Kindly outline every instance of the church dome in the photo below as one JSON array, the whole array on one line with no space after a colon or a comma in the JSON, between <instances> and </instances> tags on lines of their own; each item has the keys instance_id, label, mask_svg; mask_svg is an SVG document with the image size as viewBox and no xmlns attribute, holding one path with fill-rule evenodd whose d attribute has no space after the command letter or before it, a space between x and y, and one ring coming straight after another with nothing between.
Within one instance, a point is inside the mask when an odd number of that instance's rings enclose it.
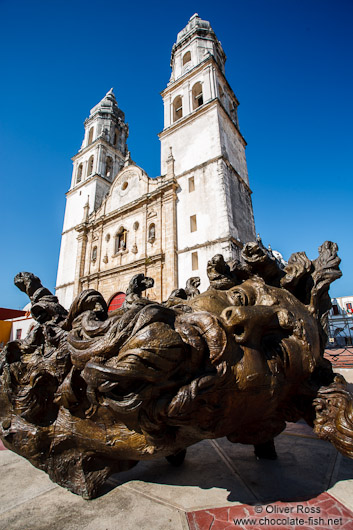
<instances>
[{"instance_id":1,"label":"church dome","mask_svg":"<svg viewBox=\"0 0 353 530\"><path fill-rule=\"evenodd\" d=\"M226 57L221 44L217 38L211 26L209 21L203 20L195 13L189 20L187 24L177 35L177 39L172 48L171 60L172 74L171 80L173 81L191 69L196 67L210 56L212 56L220 68L223 73ZM184 58L188 56L188 61Z\"/></svg>"},{"instance_id":2,"label":"church dome","mask_svg":"<svg viewBox=\"0 0 353 530\"><path fill-rule=\"evenodd\" d=\"M209 21L203 20L199 17L196 12L189 20L185 28L178 33L177 38L177 44L179 44L183 39L187 37L191 34L195 32L199 32L207 34L208 33L214 34Z\"/></svg>"},{"instance_id":3,"label":"church dome","mask_svg":"<svg viewBox=\"0 0 353 530\"><path fill-rule=\"evenodd\" d=\"M111 88L102 99L99 103L92 108L90 112L90 117L91 117L98 112L109 112L118 116L124 119L124 113L119 109L115 95L114 96L113 88Z\"/></svg>"},{"instance_id":4,"label":"church dome","mask_svg":"<svg viewBox=\"0 0 353 530\"><path fill-rule=\"evenodd\" d=\"M113 92L113 88L111 89L110 89L98 105L102 107L112 107L115 105L117 105L117 102L115 96Z\"/></svg>"}]
</instances>

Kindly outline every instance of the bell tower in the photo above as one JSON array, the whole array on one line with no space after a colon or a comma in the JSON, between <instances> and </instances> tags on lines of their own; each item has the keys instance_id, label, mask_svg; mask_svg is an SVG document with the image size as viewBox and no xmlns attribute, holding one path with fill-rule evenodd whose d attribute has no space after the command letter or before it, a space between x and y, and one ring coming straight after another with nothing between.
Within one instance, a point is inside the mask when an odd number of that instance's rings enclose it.
<instances>
[{"instance_id":1,"label":"bell tower","mask_svg":"<svg viewBox=\"0 0 353 530\"><path fill-rule=\"evenodd\" d=\"M168 160L172 151L174 160L174 171L179 183L177 208L178 260L179 285L183 287L190 276L201 276L201 290L207 288L206 266L209 259L217 253L222 253L227 260L237 257L242 244L255 238L255 228L245 153L246 143L239 129L237 110L239 103L225 76L226 55L209 22L194 14L184 29L178 33L171 55L171 79L162 94L164 104L164 129L159 135L161 143L161 174L166 175Z\"/></svg>"},{"instance_id":2,"label":"bell tower","mask_svg":"<svg viewBox=\"0 0 353 530\"><path fill-rule=\"evenodd\" d=\"M58 269L56 292L61 304L68 308L77 292L77 284L75 280L80 272L80 256L84 248L87 237L84 229L78 234L77 228L86 222L90 214L98 209L109 190L113 179L122 168L127 154L127 146L128 128L123 111L119 108L112 88L98 104L91 109L89 117L84 122L85 132L81 148L73 158L73 168L71 184L70 188L66 195L66 205Z\"/></svg>"}]
</instances>

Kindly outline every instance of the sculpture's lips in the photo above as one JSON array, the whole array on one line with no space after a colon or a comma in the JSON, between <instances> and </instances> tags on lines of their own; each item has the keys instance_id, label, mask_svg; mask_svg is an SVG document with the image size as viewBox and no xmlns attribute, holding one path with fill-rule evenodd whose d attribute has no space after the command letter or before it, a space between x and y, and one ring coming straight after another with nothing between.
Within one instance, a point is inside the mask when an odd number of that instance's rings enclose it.
<instances>
[{"instance_id":1,"label":"sculpture's lips","mask_svg":"<svg viewBox=\"0 0 353 530\"><path fill-rule=\"evenodd\" d=\"M284 340L272 335L268 335L263 337L261 345L261 349L267 361L274 360L285 370L289 366L290 362L290 351L287 347Z\"/></svg>"},{"instance_id":2,"label":"sculpture's lips","mask_svg":"<svg viewBox=\"0 0 353 530\"><path fill-rule=\"evenodd\" d=\"M263 337L260 343L254 344L250 341L241 345L237 344L240 353L233 357L234 361L233 370L236 380L236 391L245 392L268 388L281 387L286 384L291 380L291 373L292 367L291 358L293 354L290 344L287 339L270 334ZM234 347L232 351L234 354Z\"/></svg>"}]
</instances>

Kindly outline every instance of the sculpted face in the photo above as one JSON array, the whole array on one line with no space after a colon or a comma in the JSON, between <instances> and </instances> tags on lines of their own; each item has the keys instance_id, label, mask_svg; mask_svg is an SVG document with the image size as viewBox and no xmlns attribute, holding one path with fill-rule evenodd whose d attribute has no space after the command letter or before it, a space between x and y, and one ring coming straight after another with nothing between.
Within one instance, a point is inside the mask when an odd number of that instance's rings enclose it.
<instances>
[{"instance_id":1,"label":"sculpted face","mask_svg":"<svg viewBox=\"0 0 353 530\"><path fill-rule=\"evenodd\" d=\"M200 404L194 417L202 431L214 429L218 436L227 436L233 441L245 443L258 443L258 432L271 432L274 436L283 430L285 424L278 411L298 392L301 384L310 377L320 357L320 344L317 323L308 308L287 291L267 285L261 278L255 277L244 282L240 285L221 292L210 289L192 301L192 307L201 311L194 316L203 314L202 310L210 306L210 299L213 306L218 308L219 318L213 326L224 331L224 335L219 334L219 340L225 342L222 353L214 363L220 381L222 363L226 363L231 372L219 386L223 389L217 393L217 397L222 413L213 416L213 423L205 411L214 398L217 381L209 395L205 391L194 398L196 402L200 399Z\"/></svg>"},{"instance_id":2,"label":"sculpted face","mask_svg":"<svg viewBox=\"0 0 353 530\"><path fill-rule=\"evenodd\" d=\"M262 279L257 278L246 281L242 284L229 290L227 296L231 305L224 309L221 316L226 329L232 336L236 344L241 348L244 357L241 366L237 365L235 371L241 389L258 384L273 386L292 383L309 376L312 372L320 355L320 344L316 321L306 306L301 303L290 293L282 289L266 285Z\"/></svg>"}]
</instances>

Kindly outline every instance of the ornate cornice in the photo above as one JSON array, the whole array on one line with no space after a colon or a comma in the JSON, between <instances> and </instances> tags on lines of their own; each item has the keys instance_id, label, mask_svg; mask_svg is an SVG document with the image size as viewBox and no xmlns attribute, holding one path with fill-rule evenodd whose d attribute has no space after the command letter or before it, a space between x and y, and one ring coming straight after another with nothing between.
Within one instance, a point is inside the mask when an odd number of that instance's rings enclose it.
<instances>
[{"instance_id":1,"label":"ornate cornice","mask_svg":"<svg viewBox=\"0 0 353 530\"><path fill-rule=\"evenodd\" d=\"M89 176L89 177L77 184L66 192L66 197L67 197L78 190L83 187L89 182L93 181L95 179L99 179L100 181L110 185L113 183L108 178L101 175L97 173L93 173L95 174Z\"/></svg>"},{"instance_id":2,"label":"ornate cornice","mask_svg":"<svg viewBox=\"0 0 353 530\"><path fill-rule=\"evenodd\" d=\"M158 254L151 256L146 257L126 264L111 268L105 271L98 271L81 277L79 281L82 284L86 282L91 282L97 279L102 279L108 276L131 270L136 269L158 263L164 263L165 259L165 253L158 253Z\"/></svg>"},{"instance_id":3,"label":"ornate cornice","mask_svg":"<svg viewBox=\"0 0 353 530\"><path fill-rule=\"evenodd\" d=\"M96 147L100 144L106 146L104 147L108 147L118 154L121 159L124 160L124 156L118 148L110 143L101 136L99 136L91 143L85 147L80 149L77 154L72 157L71 160L74 161L78 158L85 154L93 148L91 147Z\"/></svg>"},{"instance_id":4,"label":"ornate cornice","mask_svg":"<svg viewBox=\"0 0 353 530\"><path fill-rule=\"evenodd\" d=\"M238 248L242 249L243 247L243 243L239 240L235 238L232 236L227 236L225 237L216 239L202 243L194 245L190 247L186 247L183 249L177 251L178 255L183 253L188 252L202 248L212 245L220 243L229 242L235 244Z\"/></svg>"},{"instance_id":5,"label":"ornate cornice","mask_svg":"<svg viewBox=\"0 0 353 530\"><path fill-rule=\"evenodd\" d=\"M141 207L147 204L151 201L155 201L162 195L169 192L173 193L178 187L177 181L173 178L163 183L155 190L151 192L147 193L135 200L109 213L101 215L98 219L89 220L88 224L95 229L101 224L110 221L114 220L114 219L127 214L132 210L136 210Z\"/></svg>"},{"instance_id":6,"label":"ornate cornice","mask_svg":"<svg viewBox=\"0 0 353 530\"><path fill-rule=\"evenodd\" d=\"M180 128L185 126L186 123L196 120L199 116L207 112L210 108L218 106L224 111L244 147L248 144L237 127L231 119L228 113L218 98L217 97L210 100L190 113L173 123L168 127L164 129L158 135L160 139L167 137L171 133Z\"/></svg>"}]
</instances>

